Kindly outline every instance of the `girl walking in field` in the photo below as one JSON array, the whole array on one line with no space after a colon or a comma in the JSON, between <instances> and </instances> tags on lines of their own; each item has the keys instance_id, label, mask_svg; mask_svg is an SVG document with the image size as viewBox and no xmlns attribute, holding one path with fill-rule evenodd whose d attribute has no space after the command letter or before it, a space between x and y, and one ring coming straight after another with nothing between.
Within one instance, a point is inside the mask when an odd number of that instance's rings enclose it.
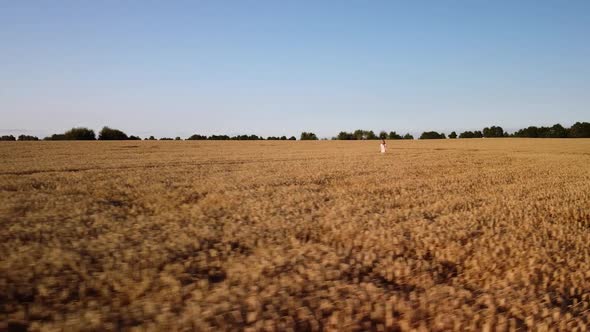
<instances>
[{"instance_id":1,"label":"girl walking in field","mask_svg":"<svg viewBox=\"0 0 590 332\"><path fill-rule=\"evenodd\" d=\"M386 143L384 139L382 139L382 141L380 145L380 151L381 153L385 153L386 151L386 147L387 147Z\"/></svg>"}]
</instances>

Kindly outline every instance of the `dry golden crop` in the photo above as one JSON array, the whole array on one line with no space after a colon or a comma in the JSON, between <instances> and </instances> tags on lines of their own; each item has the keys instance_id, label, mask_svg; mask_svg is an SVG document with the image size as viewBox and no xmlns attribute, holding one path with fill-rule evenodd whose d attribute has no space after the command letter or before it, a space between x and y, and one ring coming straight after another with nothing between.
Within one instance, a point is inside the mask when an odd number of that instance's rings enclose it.
<instances>
[{"instance_id":1,"label":"dry golden crop","mask_svg":"<svg viewBox=\"0 0 590 332\"><path fill-rule=\"evenodd\" d=\"M590 139L475 139L469 140L389 141L389 152L381 156L377 142L342 141L292 142L263 141L241 142L0 142L0 328L48 331L102 330L184 330L309 331L321 330L432 331L588 330L590 315Z\"/></svg>"}]
</instances>

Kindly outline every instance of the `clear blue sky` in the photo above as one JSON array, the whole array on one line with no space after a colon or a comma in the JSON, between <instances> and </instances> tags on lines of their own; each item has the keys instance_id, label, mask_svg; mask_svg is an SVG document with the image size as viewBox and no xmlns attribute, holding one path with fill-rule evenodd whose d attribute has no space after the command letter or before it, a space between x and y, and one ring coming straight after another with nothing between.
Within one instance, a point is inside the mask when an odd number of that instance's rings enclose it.
<instances>
[{"instance_id":1,"label":"clear blue sky","mask_svg":"<svg viewBox=\"0 0 590 332\"><path fill-rule=\"evenodd\" d=\"M184 136L194 133L253 133L263 135L297 135L302 131L314 131L320 136L334 136L341 130L365 129L406 131L479 129L496 123L508 130L530 125L550 125L558 122L568 126L577 121L590 121L590 0L577 1L195 1L14 1L0 1L0 132L44 135L63 131L73 126L87 126L96 130L107 124L135 135Z\"/></svg>"}]
</instances>

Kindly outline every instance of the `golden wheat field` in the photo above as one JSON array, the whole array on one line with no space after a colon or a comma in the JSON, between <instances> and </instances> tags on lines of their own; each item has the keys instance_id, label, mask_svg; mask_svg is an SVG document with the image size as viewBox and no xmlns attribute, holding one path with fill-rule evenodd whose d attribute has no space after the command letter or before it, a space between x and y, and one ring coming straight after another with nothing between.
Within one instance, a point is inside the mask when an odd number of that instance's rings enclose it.
<instances>
[{"instance_id":1,"label":"golden wheat field","mask_svg":"<svg viewBox=\"0 0 590 332\"><path fill-rule=\"evenodd\" d=\"M245 330L250 331L437 331L590 330L590 139L476 139L466 140L389 141L387 154L379 154L379 141L251 142L174 141L170 142L9 142L0 144L0 330L63 331L145 330L191 331Z\"/></svg>"}]
</instances>

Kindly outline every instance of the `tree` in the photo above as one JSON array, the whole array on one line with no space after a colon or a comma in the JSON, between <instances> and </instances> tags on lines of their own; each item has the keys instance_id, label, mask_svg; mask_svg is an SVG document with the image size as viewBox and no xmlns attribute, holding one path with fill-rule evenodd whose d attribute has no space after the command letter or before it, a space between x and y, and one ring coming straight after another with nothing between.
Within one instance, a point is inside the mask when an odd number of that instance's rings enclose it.
<instances>
[{"instance_id":1,"label":"tree","mask_svg":"<svg viewBox=\"0 0 590 332\"><path fill-rule=\"evenodd\" d=\"M455 131L452 131L450 135L449 136L450 139L456 139L457 137L457 135Z\"/></svg>"},{"instance_id":2,"label":"tree","mask_svg":"<svg viewBox=\"0 0 590 332\"><path fill-rule=\"evenodd\" d=\"M94 131L90 129L82 127L76 127L78 128L73 128L67 131L63 134L65 136L63 136L65 140L95 140L96 136Z\"/></svg>"},{"instance_id":3,"label":"tree","mask_svg":"<svg viewBox=\"0 0 590 332\"><path fill-rule=\"evenodd\" d=\"M482 138L483 136L482 132L480 131L465 131L459 135L459 138Z\"/></svg>"},{"instance_id":4,"label":"tree","mask_svg":"<svg viewBox=\"0 0 590 332\"><path fill-rule=\"evenodd\" d=\"M461 133L460 132L459 137L460 139L467 138L474 138L474 135L472 131L465 131Z\"/></svg>"},{"instance_id":5,"label":"tree","mask_svg":"<svg viewBox=\"0 0 590 332\"><path fill-rule=\"evenodd\" d=\"M394 131L391 131L388 135L387 139L402 139L402 136L398 134Z\"/></svg>"},{"instance_id":6,"label":"tree","mask_svg":"<svg viewBox=\"0 0 590 332\"><path fill-rule=\"evenodd\" d=\"M301 135L300 139L303 140L318 140L318 139L315 133L309 132L302 132Z\"/></svg>"},{"instance_id":7,"label":"tree","mask_svg":"<svg viewBox=\"0 0 590 332\"><path fill-rule=\"evenodd\" d=\"M413 135L412 135L408 133L404 135L403 138L404 139L408 140L412 140L414 139Z\"/></svg>"},{"instance_id":8,"label":"tree","mask_svg":"<svg viewBox=\"0 0 590 332\"><path fill-rule=\"evenodd\" d=\"M294 141L296 140L296 137L294 136L292 136L288 139Z\"/></svg>"},{"instance_id":9,"label":"tree","mask_svg":"<svg viewBox=\"0 0 590 332\"><path fill-rule=\"evenodd\" d=\"M238 135L227 139L236 140L264 140L264 138L262 136L260 137L256 135L247 135L243 134L245 135ZM229 137L226 135L222 135L221 137L222 139L226 139L226 137ZM269 137L269 139L279 139L276 137Z\"/></svg>"},{"instance_id":10,"label":"tree","mask_svg":"<svg viewBox=\"0 0 590 332\"><path fill-rule=\"evenodd\" d=\"M146 140L155 140L157 139L153 136L148 136L150 137Z\"/></svg>"},{"instance_id":11,"label":"tree","mask_svg":"<svg viewBox=\"0 0 590 332\"><path fill-rule=\"evenodd\" d=\"M518 131L513 134L517 137L525 137L534 138L539 137L538 132L538 128L534 126L530 126L527 128L518 130Z\"/></svg>"},{"instance_id":12,"label":"tree","mask_svg":"<svg viewBox=\"0 0 590 332\"><path fill-rule=\"evenodd\" d=\"M357 140L361 140L365 139L365 131L360 129L358 129L353 132L353 139Z\"/></svg>"},{"instance_id":13,"label":"tree","mask_svg":"<svg viewBox=\"0 0 590 332\"><path fill-rule=\"evenodd\" d=\"M193 134L195 135L191 135L188 139L187 137L187 140L206 140L207 138L207 136L197 134Z\"/></svg>"},{"instance_id":14,"label":"tree","mask_svg":"<svg viewBox=\"0 0 590 332\"><path fill-rule=\"evenodd\" d=\"M366 139L369 140L373 140L378 139L378 137L372 130L370 131L366 131Z\"/></svg>"},{"instance_id":15,"label":"tree","mask_svg":"<svg viewBox=\"0 0 590 332\"><path fill-rule=\"evenodd\" d=\"M341 140L353 140L354 138L353 134L352 133L344 132L346 131L342 131L337 135L336 139Z\"/></svg>"},{"instance_id":16,"label":"tree","mask_svg":"<svg viewBox=\"0 0 590 332\"><path fill-rule=\"evenodd\" d=\"M579 137L590 137L590 123L585 123L577 122L570 128L565 128L560 124L556 124L550 127L540 126L542 127L530 126L529 127L520 129L510 135L502 130L501 127L492 126L491 128L484 128L484 133L482 134L486 137L512 137L535 138L556 138ZM500 136L500 131L503 134Z\"/></svg>"},{"instance_id":17,"label":"tree","mask_svg":"<svg viewBox=\"0 0 590 332\"><path fill-rule=\"evenodd\" d=\"M287 140L287 137L286 136L282 136L281 135L280 140Z\"/></svg>"},{"instance_id":18,"label":"tree","mask_svg":"<svg viewBox=\"0 0 590 332\"><path fill-rule=\"evenodd\" d=\"M127 139L132 140L141 140L141 138L137 136L132 135Z\"/></svg>"},{"instance_id":19,"label":"tree","mask_svg":"<svg viewBox=\"0 0 590 332\"><path fill-rule=\"evenodd\" d=\"M564 128L561 124L555 124L555 125L549 128L547 137L554 138L567 138L568 136L568 129Z\"/></svg>"},{"instance_id":20,"label":"tree","mask_svg":"<svg viewBox=\"0 0 590 332\"><path fill-rule=\"evenodd\" d=\"M16 141L16 138L12 135L5 135L0 137L0 141Z\"/></svg>"},{"instance_id":21,"label":"tree","mask_svg":"<svg viewBox=\"0 0 590 332\"><path fill-rule=\"evenodd\" d=\"M44 140L51 140L55 141L62 140L66 140L66 138L64 134L54 134L48 137L45 137Z\"/></svg>"},{"instance_id":22,"label":"tree","mask_svg":"<svg viewBox=\"0 0 590 332\"><path fill-rule=\"evenodd\" d=\"M590 138L590 123L586 122L577 122L570 128L569 133L569 137L574 138Z\"/></svg>"},{"instance_id":23,"label":"tree","mask_svg":"<svg viewBox=\"0 0 590 332\"><path fill-rule=\"evenodd\" d=\"M504 137L504 132L502 128L502 127L497 126L493 126L489 128L487 127L483 129L483 137L489 138L492 137Z\"/></svg>"},{"instance_id":24,"label":"tree","mask_svg":"<svg viewBox=\"0 0 590 332\"><path fill-rule=\"evenodd\" d=\"M420 139L444 139L446 138L444 133L439 133L434 131L430 131L428 132L423 132L420 137Z\"/></svg>"},{"instance_id":25,"label":"tree","mask_svg":"<svg viewBox=\"0 0 590 332\"><path fill-rule=\"evenodd\" d=\"M230 140L230 137L227 135L212 135L207 138L209 140Z\"/></svg>"},{"instance_id":26,"label":"tree","mask_svg":"<svg viewBox=\"0 0 590 332\"><path fill-rule=\"evenodd\" d=\"M537 128L537 134L539 138L546 138L550 137L550 128L548 127L543 127L543 126Z\"/></svg>"},{"instance_id":27,"label":"tree","mask_svg":"<svg viewBox=\"0 0 590 332\"><path fill-rule=\"evenodd\" d=\"M128 135L121 131L121 130L109 128L110 127L104 126L99 133L99 135L98 139L101 140L128 140Z\"/></svg>"},{"instance_id":28,"label":"tree","mask_svg":"<svg viewBox=\"0 0 590 332\"><path fill-rule=\"evenodd\" d=\"M384 131L380 132L378 136L371 130L366 130L358 129L353 132L354 133L340 132L336 139L349 140L365 140L386 139L388 134Z\"/></svg>"},{"instance_id":29,"label":"tree","mask_svg":"<svg viewBox=\"0 0 590 332\"><path fill-rule=\"evenodd\" d=\"M39 139L39 138L35 136L23 135L19 135L18 138L19 141L38 141Z\"/></svg>"},{"instance_id":30,"label":"tree","mask_svg":"<svg viewBox=\"0 0 590 332\"><path fill-rule=\"evenodd\" d=\"M175 136L175 140L179 141L180 139L181 141L181 137L177 136L176 138Z\"/></svg>"}]
</instances>

